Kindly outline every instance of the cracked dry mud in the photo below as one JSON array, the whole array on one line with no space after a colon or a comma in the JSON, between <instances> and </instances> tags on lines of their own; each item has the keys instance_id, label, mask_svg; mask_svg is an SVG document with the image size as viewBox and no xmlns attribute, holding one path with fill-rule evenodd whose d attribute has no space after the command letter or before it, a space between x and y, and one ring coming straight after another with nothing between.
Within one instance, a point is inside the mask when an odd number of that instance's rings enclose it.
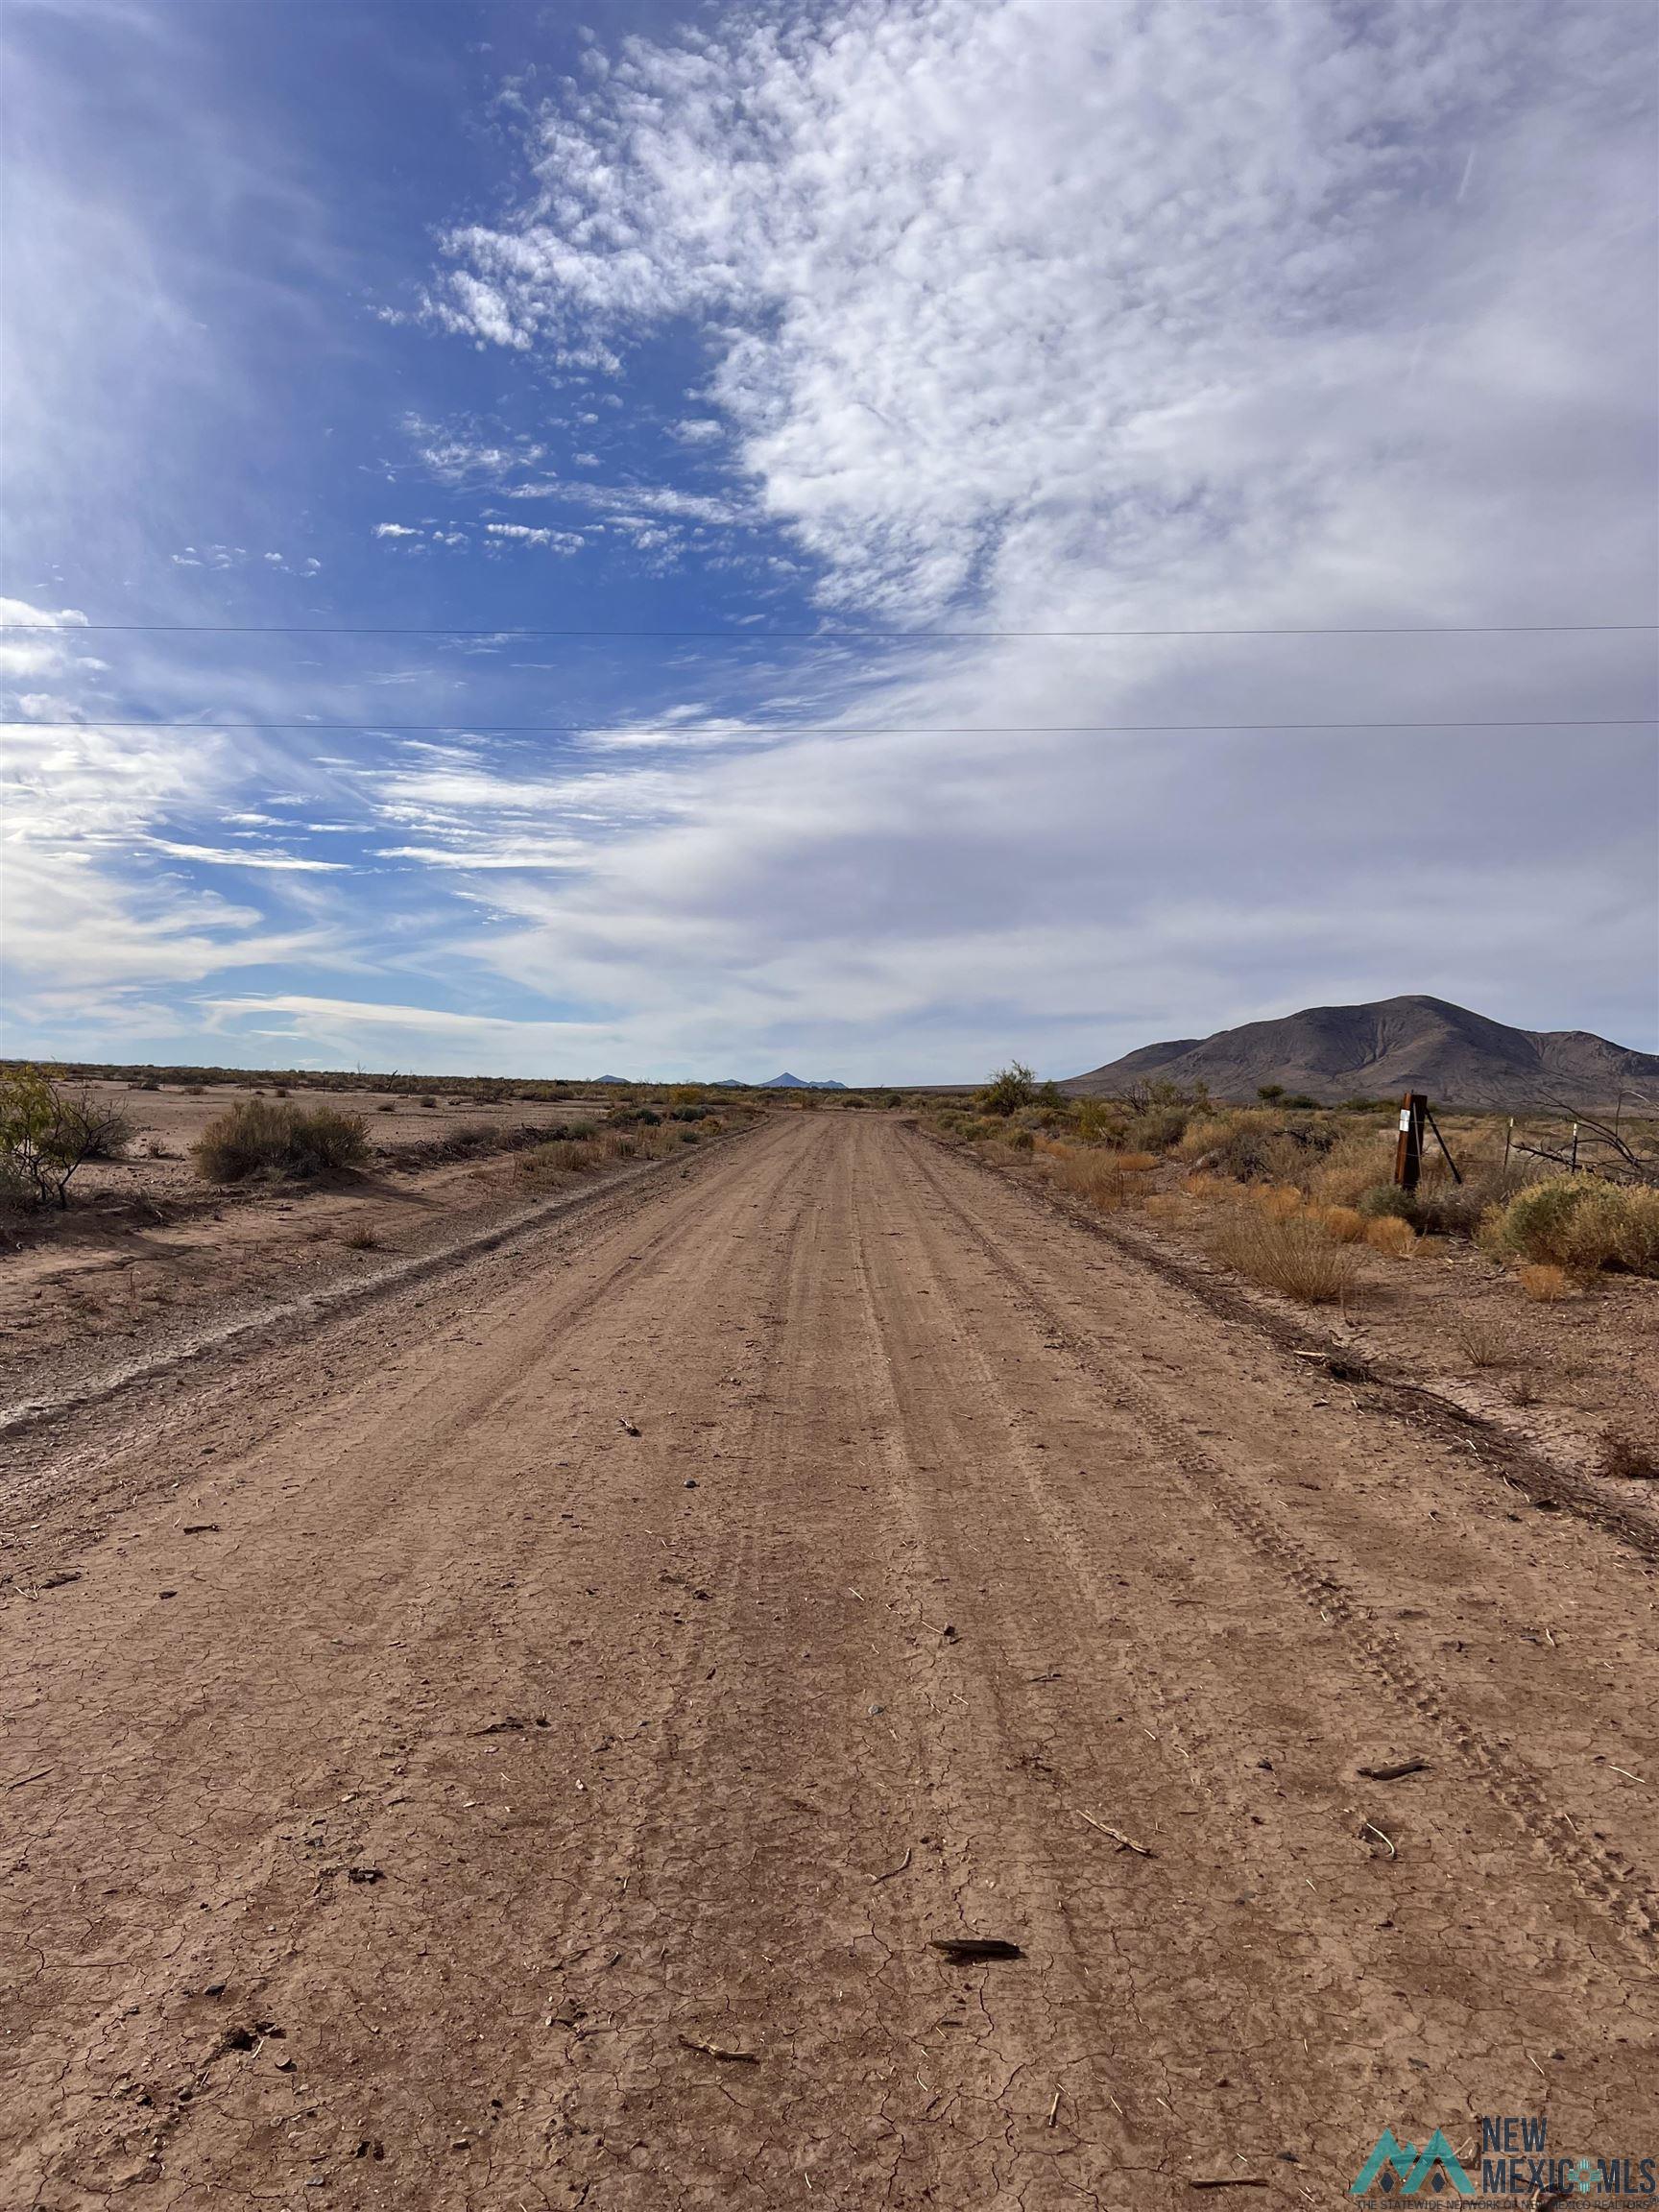
<instances>
[{"instance_id":1,"label":"cracked dry mud","mask_svg":"<svg viewBox=\"0 0 1659 2212\"><path fill-rule=\"evenodd\" d=\"M1480 2112L1549 2112L1552 2145L1654 2147L1657 1584L1652 1566L1571 1512L1537 1513L1466 1455L1393 1424L1081 1228L886 1118L794 1115L374 1307L141 1388L8 1442L0 2199L7 2206L528 2208L1166 2206L1223 2180L1299 2204L1336 2202L1382 2127L1468 2144ZM936 1942L1000 1937L1023 1956L954 1962Z\"/></svg>"}]
</instances>

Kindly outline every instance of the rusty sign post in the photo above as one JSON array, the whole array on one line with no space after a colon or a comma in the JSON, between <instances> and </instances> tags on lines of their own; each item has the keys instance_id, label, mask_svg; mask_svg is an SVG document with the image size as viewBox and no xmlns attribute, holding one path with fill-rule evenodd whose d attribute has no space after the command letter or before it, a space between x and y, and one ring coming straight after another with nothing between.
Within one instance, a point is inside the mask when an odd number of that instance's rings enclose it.
<instances>
[{"instance_id":1,"label":"rusty sign post","mask_svg":"<svg viewBox=\"0 0 1659 2212\"><path fill-rule=\"evenodd\" d=\"M1417 1189L1421 1173L1425 1123L1428 1108L1427 1094L1407 1092L1400 1110L1399 1127L1393 1181L1396 1186L1407 1190Z\"/></svg>"}]
</instances>

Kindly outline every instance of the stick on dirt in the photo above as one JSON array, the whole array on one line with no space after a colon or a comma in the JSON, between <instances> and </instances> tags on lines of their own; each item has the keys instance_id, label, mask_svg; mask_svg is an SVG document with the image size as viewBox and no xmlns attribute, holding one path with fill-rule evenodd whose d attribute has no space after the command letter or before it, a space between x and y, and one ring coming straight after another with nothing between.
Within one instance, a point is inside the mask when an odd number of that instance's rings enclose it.
<instances>
[{"instance_id":1,"label":"stick on dirt","mask_svg":"<svg viewBox=\"0 0 1659 2212\"><path fill-rule=\"evenodd\" d=\"M1100 1821L1080 1808L1076 1808L1079 1816L1091 1826L1113 1840L1119 1848L1148 1859L1155 1855L1151 1848L1137 1841L1119 1830Z\"/></svg>"}]
</instances>

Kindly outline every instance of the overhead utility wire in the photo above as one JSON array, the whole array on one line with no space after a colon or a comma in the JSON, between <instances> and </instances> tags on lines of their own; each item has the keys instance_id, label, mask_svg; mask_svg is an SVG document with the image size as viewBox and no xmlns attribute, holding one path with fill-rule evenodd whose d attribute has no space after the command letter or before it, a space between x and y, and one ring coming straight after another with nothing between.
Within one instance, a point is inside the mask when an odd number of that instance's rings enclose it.
<instances>
[{"instance_id":1,"label":"overhead utility wire","mask_svg":"<svg viewBox=\"0 0 1659 2212\"><path fill-rule=\"evenodd\" d=\"M68 636L95 634L449 637L510 640L605 638L718 639L738 642L931 642L940 641L1279 637L1430 636L1644 633L1659 629L1656 623L1540 623L1464 625L1190 627L1034 630L770 630L566 627L520 628L453 626L191 624L6 623L0 632L49 632Z\"/></svg>"},{"instance_id":2,"label":"overhead utility wire","mask_svg":"<svg viewBox=\"0 0 1659 2212\"><path fill-rule=\"evenodd\" d=\"M103 718L0 721L0 727L14 729L147 730L215 733L257 730L301 731L320 734L392 733L661 736L722 735L973 735L1262 732L1642 727L1659 723L1659 715L1623 717L1434 718L1424 720L1318 720L1296 722L1159 723L1094 725L1037 725L879 726L736 723L727 727L666 725L648 720L630 724L501 725L476 721L409 724L379 720L345 723L250 721L153 722Z\"/></svg>"}]
</instances>

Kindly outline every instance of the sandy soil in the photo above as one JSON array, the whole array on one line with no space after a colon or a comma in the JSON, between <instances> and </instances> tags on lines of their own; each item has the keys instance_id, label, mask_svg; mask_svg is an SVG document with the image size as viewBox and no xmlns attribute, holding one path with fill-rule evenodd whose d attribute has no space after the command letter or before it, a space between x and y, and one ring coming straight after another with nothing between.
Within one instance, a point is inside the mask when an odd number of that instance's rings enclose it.
<instances>
[{"instance_id":1,"label":"sandy soil","mask_svg":"<svg viewBox=\"0 0 1659 2212\"><path fill-rule=\"evenodd\" d=\"M1480 2112L1549 2113L1551 2148L1652 2150L1659 1816L1659 1542L1565 1503L1539 1511L1453 1429L1406 1420L1019 1189L886 1118L796 1115L600 1194L445 1272L12 1434L1 1858L11 1978L0 2004L0 2200L53 2212L105 2205L517 2208L1166 2206L1220 2182L1299 2205L1337 2201L1382 2128L1470 2146ZM1019 1945L1020 1957L961 1964L934 1946L969 1936Z\"/></svg>"},{"instance_id":2,"label":"sandy soil","mask_svg":"<svg viewBox=\"0 0 1659 2212\"><path fill-rule=\"evenodd\" d=\"M521 1213L526 1193L511 1150L452 1157L456 1140L493 1128L507 1134L607 1117L605 1101L518 1102L488 1109L442 1101L431 1113L409 1099L384 1118L359 1094L306 1093L299 1104L330 1103L365 1115L373 1149L371 1167L321 1187L260 1182L219 1188L203 1183L187 1153L208 1120L247 1091L146 1093L108 1084L88 1087L115 1099L139 1126L129 1160L88 1164L76 1177L70 1210L9 1216L0 1229L0 1388L9 1396L60 1395L108 1364L115 1346L154 1347L260 1310L272 1300L377 1273Z\"/></svg>"}]
</instances>

